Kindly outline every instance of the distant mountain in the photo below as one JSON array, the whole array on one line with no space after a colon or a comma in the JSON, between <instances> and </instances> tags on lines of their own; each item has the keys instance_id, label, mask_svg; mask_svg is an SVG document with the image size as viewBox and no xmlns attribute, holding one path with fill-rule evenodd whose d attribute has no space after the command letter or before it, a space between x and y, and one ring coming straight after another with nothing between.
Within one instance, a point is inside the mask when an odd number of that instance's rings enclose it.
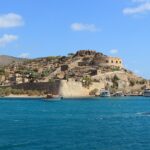
<instances>
[{"instance_id":1,"label":"distant mountain","mask_svg":"<svg viewBox=\"0 0 150 150\"><path fill-rule=\"evenodd\" d=\"M15 57L11 56L4 55L0 55L0 66L5 66L10 64L14 62L21 62L25 60L25 59Z\"/></svg>"}]
</instances>

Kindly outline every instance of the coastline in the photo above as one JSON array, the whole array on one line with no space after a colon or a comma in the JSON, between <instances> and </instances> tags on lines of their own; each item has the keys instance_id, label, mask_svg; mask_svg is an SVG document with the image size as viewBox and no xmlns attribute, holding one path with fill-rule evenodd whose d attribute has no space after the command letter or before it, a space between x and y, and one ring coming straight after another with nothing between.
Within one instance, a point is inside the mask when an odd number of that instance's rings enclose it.
<instances>
[{"instance_id":1,"label":"coastline","mask_svg":"<svg viewBox=\"0 0 150 150\"><path fill-rule=\"evenodd\" d=\"M39 98L44 98L44 96L36 96L22 95L12 95L11 93L11 95L0 97L1 98L34 98L32 99Z\"/></svg>"},{"instance_id":2,"label":"coastline","mask_svg":"<svg viewBox=\"0 0 150 150\"><path fill-rule=\"evenodd\" d=\"M48 101L57 99L61 99L61 97L57 97L49 98L49 99L45 97L47 96L38 96L34 95L36 96L22 95L12 95L12 94L8 96L0 96L0 99L6 99L4 98L9 99L7 98L14 99L44 99ZM134 97L144 97L141 95L128 95L121 97L122 96L118 97L120 96L116 97L112 97L114 96L109 97L105 97L95 96L85 96L71 97L63 97L62 99L68 100L69 99L76 99L74 100L83 99L83 100L86 99L84 100L89 99L98 99L109 98L110 99L119 98Z\"/></svg>"},{"instance_id":3,"label":"coastline","mask_svg":"<svg viewBox=\"0 0 150 150\"><path fill-rule=\"evenodd\" d=\"M42 96L38 96L34 95L36 96L22 95L14 95L12 94L8 96L0 96L0 98L34 98L32 99L39 98L37 99L42 98L49 99L45 97L47 96L46 95ZM63 97L65 99L80 99L81 98L85 99L90 98L97 98L94 96L78 96L76 97ZM53 100L54 99L61 98L61 97L55 96L52 98L48 98Z\"/></svg>"}]
</instances>

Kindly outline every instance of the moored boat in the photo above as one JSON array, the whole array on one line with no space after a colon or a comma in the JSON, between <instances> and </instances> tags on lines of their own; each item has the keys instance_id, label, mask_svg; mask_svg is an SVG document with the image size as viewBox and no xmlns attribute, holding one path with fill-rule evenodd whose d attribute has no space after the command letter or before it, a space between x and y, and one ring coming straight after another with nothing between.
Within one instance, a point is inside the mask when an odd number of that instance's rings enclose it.
<instances>
[{"instance_id":1,"label":"moored boat","mask_svg":"<svg viewBox=\"0 0 150 150\"><path fill-rule=\"evenodd\" d=\"M111 96L118 97L123 97L124 95L122 91L119 91L115 93Z\"/></svg>"},{"instance_id":2,"label":"moored boat","mask_svg":"<svg viewBox=\"0 0 150 150\"><path fill-rule=\"evenodd\" d=\"M150 97L150 89L145 89L143 93L143 96L146 97Z\"/></svg>"},{"instance_id":3,"label":"moored boat","mask_svg":"<svg viewBox=\"0 0 150 150\"><path fill-rule=\"evenodd\" d=\"M49 94L43 99L46 101L58 101L63 99L63 97L56 95Z\"/></svg>"},{"instance_id":4,"label":"moored boat","mask_svg":"<svg viewBox=\"0 0 150 150\"><path fill-rule=\"evenodd\" d=\"M108 90L102 89L100 92L100 97L110 97L111 95L110 96L110 91Z\"/></svg>"}]
</instances>

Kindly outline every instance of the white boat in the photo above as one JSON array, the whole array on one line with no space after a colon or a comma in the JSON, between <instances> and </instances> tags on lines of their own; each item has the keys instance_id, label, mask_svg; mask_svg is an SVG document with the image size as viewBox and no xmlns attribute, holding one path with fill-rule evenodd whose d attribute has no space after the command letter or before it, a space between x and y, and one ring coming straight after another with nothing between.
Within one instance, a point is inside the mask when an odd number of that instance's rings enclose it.
<instances>
[{"instance_id":1,"label":"white boat","mask_svg":"<svg viewBox=\"0 0 150 150\"><path fill-rule=\"evenodd\" d=\"M100 92L100 97L110 97L111 95L110 96L110 91L108 90L102 89Z\"/></svg>"},{"instance_id":2,"label":"white boat","mask_svg":"<svg viewBox=\"0 0 150 150\"><path fill-rule=\"evenodd\" d=\"M148 97L150 97L150 89L145 89L143 93L143 96Z\"/></svg>"}]
</instances>

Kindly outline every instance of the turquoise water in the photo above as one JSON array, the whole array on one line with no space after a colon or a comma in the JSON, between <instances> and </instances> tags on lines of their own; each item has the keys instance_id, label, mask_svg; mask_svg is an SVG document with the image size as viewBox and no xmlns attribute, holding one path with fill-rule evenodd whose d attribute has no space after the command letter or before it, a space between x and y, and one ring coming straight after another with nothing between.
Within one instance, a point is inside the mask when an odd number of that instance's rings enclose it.
<instances>
[{"instance_id":1,"label":"turquoise water","mask_svg":"<svg viewBox=\"0 0 150 150\"><path fill-rule=\"evenodd\" d=\"M75 100L71 99L59 101L47 102L43 101L39 99L35 100L23 99L14 100L16 99L0 99L0 150L150 150L150 98L136 97L132 98L104 99L92 98L94 99L81 99Z\"/></svg>"}]
</instances>

